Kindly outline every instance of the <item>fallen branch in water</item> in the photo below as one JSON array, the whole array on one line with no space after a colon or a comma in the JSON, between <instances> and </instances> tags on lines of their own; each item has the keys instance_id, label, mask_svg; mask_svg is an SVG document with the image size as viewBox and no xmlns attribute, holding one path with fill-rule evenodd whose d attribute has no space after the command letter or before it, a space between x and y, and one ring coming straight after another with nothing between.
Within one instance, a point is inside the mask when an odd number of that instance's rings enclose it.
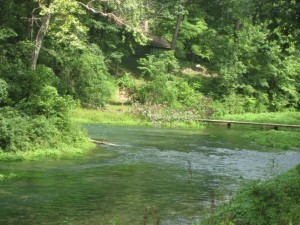
<instances>
[{"instance_id":1,"label":"fallen branch in water","mask_svg":"<svg viewBox=\"0 0 300 225\"><path fill-rule=\"evenodd\" d=\"M99 145L103 145L114 146L118 146L118 145L111 143L108 142L95 140L91 139L92 142Z\"/></svg>"}]
</instances>

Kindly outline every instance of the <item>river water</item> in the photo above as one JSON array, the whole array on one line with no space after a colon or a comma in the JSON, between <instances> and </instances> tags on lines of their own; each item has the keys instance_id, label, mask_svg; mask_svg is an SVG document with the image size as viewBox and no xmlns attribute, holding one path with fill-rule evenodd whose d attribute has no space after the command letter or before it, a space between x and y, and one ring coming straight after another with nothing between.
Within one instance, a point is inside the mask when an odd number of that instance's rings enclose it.
<instances>
[{"instance_id":1,"label":"river water","mask_svg":"<svg viewBox=\"0 0 300 225\"><path fill-rule=\"evenodd\" d=\"M213 127L203 130L169 129L105 126L97 126L91 125L85 127L93 139L110 141L113 145L99 146L82 157L75 159L4 163L0 164L0 173L14 173L18 175L18 179L0 183L0 224L79 224L99 224L142 225L147 224L180 225L193 224L199 221L203 215L207 214L212 206L230 198L234 192L241 184L254 179L266 179L288 170L300 162L300 152L293 151L281 152L270 152L252 143L248 143L241 136L248 129L227 129L223 127Z\"/></svg>"}]
</instances>

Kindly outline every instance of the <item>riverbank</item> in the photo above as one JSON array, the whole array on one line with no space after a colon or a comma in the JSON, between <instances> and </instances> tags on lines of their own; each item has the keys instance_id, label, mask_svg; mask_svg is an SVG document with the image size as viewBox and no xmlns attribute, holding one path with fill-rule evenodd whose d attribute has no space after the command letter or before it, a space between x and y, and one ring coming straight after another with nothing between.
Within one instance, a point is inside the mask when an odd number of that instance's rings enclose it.
<instances>
[{"instance_id":1,"label":"riverbank","mask_svg":"<svg viewBox=\"0 0 300 225\"><path fill-rule=\"evenodd\" d=\"M79 125L88 124L99 124L125 126L154 126L154 124L146 117L135 115L132 111L132 107L125 105L109 105L104 109L99 110L93 109L88 109L78 108L73 111L72 118L73 122ZM299 136L300 131L296 129L284 129L277 131L271 129L267 130L258 130L252 130L240 135L247 141L253 142L258 145L268 147L268 150L276 149L277 151L290 149L300 151L300 141ZM22 151L8 152L0 151L0 161L10 161L33 160L49 158L59 159L60 158L76 156L83 153L88 149L92 149L94 145L87 139L76 146L62 145L58 148L42 148L29 151ZM248 114L234 115L229 115L213 118L216 119L259 122L276 123L300 125L300 112L281 112L277 113ZM171 123L167 122L159 124L162 127L185 128L202 128L206 126L206 123L178 122Z\"/></svg>"},{"instance_id":2,"label":"riverbank","mask_svg":"<svg viewBox=\"0 0 300 225\"><path fill-rule=\"evenodd\" d=\"M95 145L87 139L85 142L79 143L77 145L73 146L68 146L70 145L63 144L58 148L42 148L36 149L29 151L24 151L8 152L0 151L0 162L21 161L25 160L29 161L45 159L54 159L69 158L76 157L93 148Z\"/></svg>"},{"instance_id":3,"label":"riverbank","mask_svg":"<svg viewBox=\"0 0 300 225\"><path fill-rule=\"evenodd\" d=\"M204 128L206 125L196 122L190 120L186 122L182 121L151 121L148 116L143 115L139 115L133 111L136 111L131 106L121 105L108 105L102 109L88 109L78 108L73 111L73 121L78 124L101 124L106 125L129 126L155 127L172 128Z\"/></svg>"},{"instance_id":4,"label":"riverbank","mask_svg":"<svg viewBox=\"0 0 300 225\"><path fill-rule=\"evenodd\" d=\"M288 128L281 128L277 131L272 129L261 128L256 131L249 131L242 135L246 140L253 142L259 145L268 147L279 150L292 149L300 152L300 138L299 140L300 133L300 129ZM255 114L251 113L231 115L226 115L221 117L217 117L216 119L240 121L249 122L270 123L283 124L300 125L300 112L272 112L270 113L265 113Z\"/></svg>"},{"instance_id":5,"label":"riverbank","mask_svg":"<svg viewBox=\"0 0 300 225\"><path fill-rule=\"evenodd\" d=\"M133 114L131 108L128 106L120 106L108 105L106 109L99 110L85 109L80 108L75 110L73 113L73 119L76 123L83 124L99 124L112 125L135 126L153 126L153 123L146 117L137 116ZM247 141L253 142L259 145L271 148L278 150L282 150L291 149L300 151L300 129L286 128L278 130L257 128L256 130L250 130L240 135ZM275 112L270 113L265 113L257 114L249 113L245 114L227 115L220 117L216 117L213 119L253 122L300 125L300 112ZM160 127L187 128L204 128L208 123L175 122L173 123L161 123Z\"/></svg>"},{"instance_id":6,"label":"riverbank","mask_svg":"<svg viewBox=\"0 0 300 225\"><path fill-rule=\"evenodd\" d=\"M285 173L266 181L253 181L239 189L230 201L217 208L206 220L201 223L201 225L215 225L224 224L233 225L237 224L258 225L265 225L272 224L276 225L287 224L295 225L300 223L300 206L299 202L300 196L300 164L286 173Z\"/></svg>"},{"instance_id":7,"label":"riverbank","mask_svg":"<svg viewBox=\"0 0 300 225\"><path fill-rule=\"evenodd\" d=\"M123 105L108 105L102 109L90 109L78 108L73 111L73 119L76 123L83 124L100 124L113 125L152 126L151 121L147 117L139 116L135 115L132 110L131 106ZM213 119L225 120L229 120L249 122L271 123L300 125L300 112L272 112L268 113L261 113L257 114L251 113L240 114L228 115L213 117ZM163 126L167 126L169 124L163 124ZM176 126L176 123L173 125ZM186 126L189 127L189 125Z\"/></svg>"}]
</instances>

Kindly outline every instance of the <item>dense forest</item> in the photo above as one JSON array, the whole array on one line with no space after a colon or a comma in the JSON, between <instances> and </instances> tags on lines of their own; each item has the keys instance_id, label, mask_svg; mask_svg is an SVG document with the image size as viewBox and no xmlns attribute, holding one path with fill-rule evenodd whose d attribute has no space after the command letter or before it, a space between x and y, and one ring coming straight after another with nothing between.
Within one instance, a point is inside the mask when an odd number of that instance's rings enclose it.
<instances>
[{"instance_id":1,"label":"dense forest","mask_svg":"<svg viewBox=\"0 0 300 225\"><path fill-rule=\"evenodd\" d=\"M193 111L197 116L208 117L218 114L299 110L300 72L300 0L213 0L209 1L197 0L90 0L1 0L0 21L0 149L7 151L28 150L33 148L55 148L61 144L74 145L80 143L85 139L80 130L73 125L70 119L70 110L79 105L86 107L104 107L107 101L113 97L117 89L122 90L131 101L143 105L161 105L183 111Z\"/></svg>"}]
</instances>

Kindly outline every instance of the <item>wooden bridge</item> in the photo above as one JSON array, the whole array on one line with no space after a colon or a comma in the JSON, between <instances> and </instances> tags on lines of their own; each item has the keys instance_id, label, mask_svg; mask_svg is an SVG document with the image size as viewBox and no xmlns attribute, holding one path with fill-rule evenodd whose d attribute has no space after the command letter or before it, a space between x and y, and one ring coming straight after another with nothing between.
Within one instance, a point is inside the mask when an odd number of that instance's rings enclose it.
<instances>
[{"instance_id":1,"label":"wooden bridge","mask_svg":"<svg viewBox=\"0 0 300 225\"><path fill-rule=\"evenodd\" d=\"M231 128L232 123L233 124L248 125L252 125L264 127L273 127L273 129L278 130L280 127L285 128L300 128L300 125L281 124L263 123L255 122L251 122L235 121L223 120L219 120L201 119L197 119L198 122L204 122L220 124L226 124L227 126L227 128Z\"/></svg>"}]
</instances>

